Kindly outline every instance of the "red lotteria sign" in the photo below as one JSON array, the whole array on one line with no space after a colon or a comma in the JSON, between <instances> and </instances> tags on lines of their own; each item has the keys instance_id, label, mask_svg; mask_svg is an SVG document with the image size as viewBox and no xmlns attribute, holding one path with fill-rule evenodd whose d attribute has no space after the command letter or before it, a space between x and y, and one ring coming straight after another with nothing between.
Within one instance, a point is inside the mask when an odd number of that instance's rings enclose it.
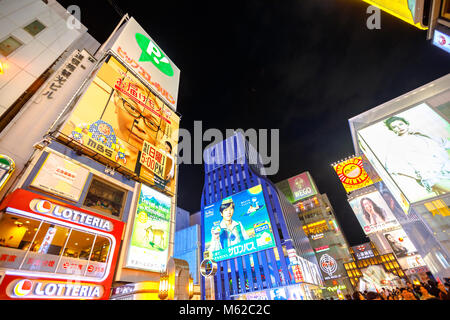
<instances>
[{"instance_id":1,"label":"red lotteria sign","mask_svg":"<svg viewBox=\"0 0 450 320\"><path fill-rule=\"evenodd\" d=\"M44 230L44 238L38 250L32 251L6 247L0 247L0 265L8 263L4 271L4 276L0 284L0 299L88 299L93 300L109 298L112 283L122 235L124 223L84 209L22 189L18 189L6 196L0 205L0 212L21 219L30 219L42 221L41 225L47 225L48 229ZM49 249L51 245L57 228L75 230L79 233L87 233L107 242L109 250L106 256L106 260L84 259L62 255L63 247L58 255ZM8 258L14 253L14 260Z\"/></svg>"}]
</instances>

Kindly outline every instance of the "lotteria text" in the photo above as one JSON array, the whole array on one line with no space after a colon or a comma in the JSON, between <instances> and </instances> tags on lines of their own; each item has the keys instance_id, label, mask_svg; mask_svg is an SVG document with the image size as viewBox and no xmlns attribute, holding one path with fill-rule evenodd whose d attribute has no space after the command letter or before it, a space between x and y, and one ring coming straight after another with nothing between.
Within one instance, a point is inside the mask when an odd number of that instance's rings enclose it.
<instances>
[{"instance_id":1,"label":"lotteria text","mask_svg":"<svg viewBox=\"0 0 450 320\"><path fill-rule=\"evenodd\" d=\"M34 211L40 213L46 214L50 214L56 217L75 222L88 226L103 230L110 232L113 230L113 224L108 220L93 216L89 214L85 213L72 209L58 205L56 205L47 200L35 199L30 202L30 208Z\"/></svg>"}]
</instances>

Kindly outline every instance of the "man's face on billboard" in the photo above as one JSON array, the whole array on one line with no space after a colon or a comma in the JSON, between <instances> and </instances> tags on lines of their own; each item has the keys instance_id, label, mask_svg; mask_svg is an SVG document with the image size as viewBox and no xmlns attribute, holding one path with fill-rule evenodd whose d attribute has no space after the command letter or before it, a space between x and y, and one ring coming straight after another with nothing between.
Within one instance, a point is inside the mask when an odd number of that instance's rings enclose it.
<instances>
[{"instance_id":1,"label":"man's face on billboard","mask_svg":"<svg viewBox=\"0 0 450 320\"><path fill-rule=\"evenodd\" d=\"M390 126L391 126L393 132L399 136L401 136L407 132L408 132L408 125L404 122L400 120L396 120L392 122Z\"/></svg>"},{"instance_id":2,"label":"man's face on billboard","mask_svg":"<svg viewBox=\"0 0 450 320\"><path fill-rule=\"evenodd\" d=\"M127 142L135 147L140 148L145 140L155 145L155 139L158 128L157 121L150 111L136 102L129 98L125 99L121 94L116 91L114 94L114 102L116 107L115 112L117 114L118 128L117 134L119 138Z\"/></svg>"},{"instance_id":3,"label":"man's face on billboard","mask_svg":"<svg viewBox=\"0 0 450 320\"><path fill-rule=\"evenodd\" d=\"M222 210L221 214L223 218L226 222L230 222L234 213L234 209L233 205L230 205L230 206Z\"/></svg>"}]
</instances>

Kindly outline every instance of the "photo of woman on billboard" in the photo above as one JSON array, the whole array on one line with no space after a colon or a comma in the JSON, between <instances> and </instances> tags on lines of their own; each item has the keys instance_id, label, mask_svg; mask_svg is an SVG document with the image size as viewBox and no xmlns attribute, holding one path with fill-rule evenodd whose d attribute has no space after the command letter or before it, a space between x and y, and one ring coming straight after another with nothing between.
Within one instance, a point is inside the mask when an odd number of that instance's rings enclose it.
<instances>
[{"instance_id":1,"label":"photo of woman on billboard","mask_svg":"<svg viewBox=\"0 0 450 320\"><path fill-rule=\"evenodd\" d=\"M238 221L233 220L235 205L231 197L223 199L223 200L219 210L222 217L222 221L220 222L219 226L213 227L211 231L212 235L212 239L210 244L209 251L213 251L222 249L227 248L249 238L242 223Z\"/></svg>"},{"instance_id":2,"label":"photo of woman on billboard","mask_svg":"<svg viewBox=\"0 0 450 320\"><path fill-rule=\"evenodd\" d=\"M360 200L360 204L363 211L363 216L368 226L369 225L375 225L386 221L386 214L385 210L379 207L374 201L367 197L365 197Z\"/></svg>"}]
</instances>

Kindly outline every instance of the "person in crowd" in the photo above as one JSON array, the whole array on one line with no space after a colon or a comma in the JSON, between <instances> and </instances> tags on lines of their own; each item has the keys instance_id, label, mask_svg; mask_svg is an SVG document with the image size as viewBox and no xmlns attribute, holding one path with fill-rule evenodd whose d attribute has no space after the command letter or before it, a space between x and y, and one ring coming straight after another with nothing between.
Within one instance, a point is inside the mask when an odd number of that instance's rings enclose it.
<instances>
[{"instance_id":1,"label":"person in crowd","mask_svg":"<svg viewBox=\"0 0 450 320\"><path fill-rule=\"evenodd\" d=\"M362 294L361 292L357 291L356 290L353 294L353 300L366 300Z\"/></svg>"},{"instance_id":2,"label":"person in crowd","mask_svg":"<svg viewBox=\"0 0 450 320\"><path fill-rule=\"evenodd\" d=\"M422 285L418 288L420 288L421 295L420 300L439 300L436 297L436 296L430 294L426 288Z\"/></svg>"},{"instance_id":3,"label":"person in crowd","mask_svg":"<svg viewBox=\"0 0 450 320\"><path fill-rule=\"evenodd\" d=\"M437 285L438 290L439 288L439 293L437 297L441 300L450 300L450 295L447 287L447 290L445 286L445 285L440 282Z\"/></svg>"},{"instance_id":4,"label":"person in crowd","mask_svg":"<svg viewBox=\"0 0 450 320\"><path fill-rule=\"evenodd\" d=\"M415 288L415 287L412 283L408 281L407 284L407 289L414 295L417 300L421 299L420 298L420 293L419 288Z\"/></svg>"},{"instance_id":5,"label":"person in crowd","mask_svg":"<svg viewBox=\"0 0 450 320\"><path fill-rule=\"evenodd\" d=\"M345 296L345 300L352 300L352 296L350 294L346 294Z\"/></svg>"},{"instance_id":6,"label":"person in crowd","mask_svg":"<svg viewBox=\"0 0 450 320\"><path fill-rule=\"evenodd\" d=\"M379 293L371 291L369 292L368 292L366 296L367 298L367 300L382 300L382 299Z\"/></svg>"},{"instance_id":7,"label":"person in crowd","mask_svg":"<svg viewBox=\"0 0 450 320\"><path fill-rule=\"evenodd\" d=\"M401 291L401 295L403 299L401 300L417 300L412 292L410 292L407 288L403 288Z\"/></svg>"},{"instance_id":8,"label":"person in crowd","mask_svg":"<svg viewBox=\"0 0 450 320\"><path fill-rule=\"evenodd\" d=\"M424 286L430 294L436 297L438 297L440 292L437 286L437 284L436 282L432 280L428 280L427 283L428 284Z\"/></svg>"}]
</instances>

